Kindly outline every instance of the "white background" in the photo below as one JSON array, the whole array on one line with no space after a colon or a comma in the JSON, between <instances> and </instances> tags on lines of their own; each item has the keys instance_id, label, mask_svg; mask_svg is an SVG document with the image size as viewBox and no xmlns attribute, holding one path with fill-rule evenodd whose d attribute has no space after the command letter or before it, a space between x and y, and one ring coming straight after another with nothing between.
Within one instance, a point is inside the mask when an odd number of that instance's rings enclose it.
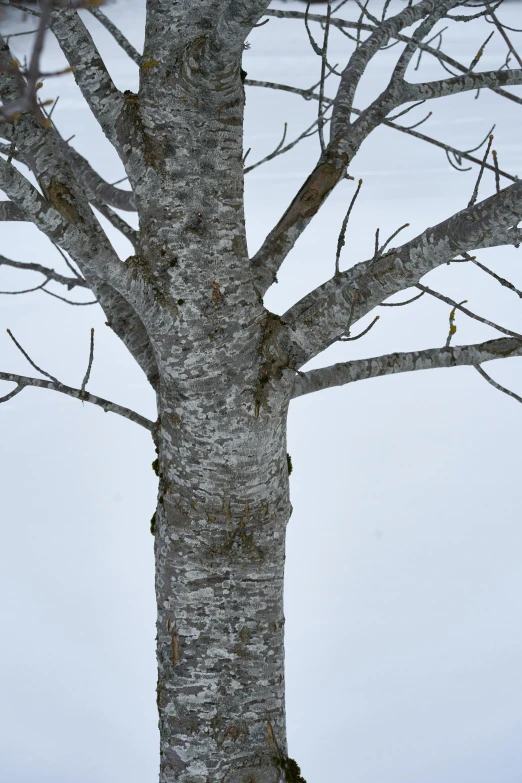
<instances>
[{"instance_id":1,"label":"white background","mask_svg":"<svg viewBox=\"0 0 522 783\"><path fill-rule=\"evenodd\" d=\"M375 379L299 399L292 404L289 425L293 513L288 532L286 615L288 726L290 749L308 783L494 783L519 783L522 779L522 594L519 448L522 434L522 406L489 386L471 367ZM157 779L158 753L155 704L153 541L148 528L157 495L150 435L122 418L43 390L29 389L0 408L0 582L2 645L0 649L0 779L14 783L140 783ZM390 129L381 129L365 144L350 171L365 182L348 230L342 269L371 256L376 227L384 238L408 221L402 242L466 206L477 171L460 174L450 168L443 153ZM89 389L155 418L154 395L96 307L70 307L40 293L0 298L0 369L28 374L33 372L2 330L9 327L36 362L68 384L79 386L87 365L90 326L96 327L96 356ZM434 102L432 118L419 130L465 148L475 146L496 121L495 144L502 168L521 175L520 107L485 92L477 102L472 94ZM355 185L344 182L293 250L265 303L278 313L332 274L339 228ZM314 367L349 358L443 345L447 336L449 307L426 297L408 307L380 310L381 320L363 341L336 346L314 361ZM319 79L319 60L311 51L301 22L274 20L253 32L243 63L249 77L308 87ZM247 177L247 214L251 251L255 251L318 158L316 136ZM251 88L247 93L246 148L252 147L249 163L273 150L287 120L289 140L312 122L318 105L287 94ZM455 265L434 271L424 281L509 328L522 331L520 299L471 266ZM53 117L65 137L76 133L75 145L112 182L124 173L69 77L47 81L43 97L61 97ZM0 251L10 258L65 266L54 249L31 225L2 224ZM85 16L119 88L136 89L136 70L96 21ZM445 50L468 64L491 28L481 23L448 30ZM144 13L143 0L121 0L105 9L137 47L142 43ZM361 109L382 89L398 48L382 53L356 95ZM522 288L520 252L512 248L481 252L481 260ZM491 362L486 369L499 381L522 394L521 359ZM456 342L474 342L494 336L494 331L458 314ZM0 289L13 290L39 284L40 276L0 269ZM480 62L483 69L500 67L506 51L497 34ZM332 32L330 62L344 64L352 45ZM521 3L506 1L500 18L522 28ZM417 79L445 78L445 71L426 59ZM61 62L51 38L46 51L51 68ZM485 174L481 198L494 192L493 175ZM427 112L422 106L403 119L409 125ZM125 240L114 239L123 258L132 252ZM303 3L278 1L273 7L304 9ZM12 45L21 54L28 40L17 38ZM2 23L20 30L19 16ZM79 290L70 297L87 302L89 295ZM378 14L380 1L370 0L370 10Z\"/></svg>"}]
</instances>

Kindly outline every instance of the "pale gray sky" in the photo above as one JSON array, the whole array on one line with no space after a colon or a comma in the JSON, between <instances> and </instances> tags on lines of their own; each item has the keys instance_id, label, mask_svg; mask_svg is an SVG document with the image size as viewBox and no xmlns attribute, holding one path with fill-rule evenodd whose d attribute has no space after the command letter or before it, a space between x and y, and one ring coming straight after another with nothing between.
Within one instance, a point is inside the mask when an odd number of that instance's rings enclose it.
<instances>
[{"instance_id":1,"label":"pale gray sky","mask_svg":"<svg viewBox=\"0 0 522 783\"><path fill-rule=\"evenodd\" d=\"M289 426L293 515L289 526L286 594L289 755L297 759L308 783L441 783L519 783L522 779L522 538L519 451L522 433L522 405L495 391L469 367L377 379L301 398L292 405ZM153 556L149 522L157 498L152 445L146 432L122 419L55 394L31 388L0 409L1 542L0 587L3 640L0 650L0 780L12 783L147 783L156 779L158 758L155 699ZM371 255L376 227L386 236L407 221L404 240L467 205L477 172L455 173L440 151L383 128L363 147L350 172L365 181L349 229L341 263L346 267ZM95 307L71 308L39 293L0 299L0 326L10 328L37 362L72 386L80 383L87 364L90 326L96 326L96 355L90 390L154 417L154 398L140 374ZM464 147L473 147L496 121L495 142L503 168L522 174L521 108L485 93L477 102L472 94L436 102L424 131ZM355 184L342 184L291 254L266 302L278 312L332 274L338 231ZM346 358L441 345L447 336L449 307L425 298L406 308L386 310L367 339L332 348L313 363L317 366ZM273 20L253 33L243 66L250 77L309 86L319 79L319 66L299 22ZM280 215L319 154L316 137L248 176L247 201L250 246L253 251ZM312 121L316 106L299 98L252 88L247 92L247 147L252 163L276 146L286 120L290 139ZM520 300L465 265L440 268L429 276L429 283L510 329L522 330ZM46 96L61 95L54 120L111 181L122 175L120 162L104 140L69 77L47 82ZM2 225L2 254L21 260L61 261L47 241L22 223ZM119 87L136 87L135 69L95 21L86 16ZM143 0L120 0L106 9L137 46L142 41ZM447 33L447 48L458 58L470 62L489 30L466 25ZM522 288L521 252L511 248L481 252L483 261ZM355 103L361 107L383 84L396 50L389 50L363 85ZM522 394L521 359L490 363L488 373ZM0 368L28 374L28 365L0 329ZM458 316L456 342L487 339L494 331ZM505 49L496 35L483 56L482 68L499 66ZM0 289L27 287L28 278L2 269ZM331 37L331 61L343 63L347 41L336 34ZM520 3L511 2L502 11L507 23L521 27ZM485 175L481 197L494 191L493 177ZM444 71L432 65L422 78L444 78ZM58 63L56 45L48 40L49 63ZM407 124L423 117L423 106L407 117ZM124 240L117 240L123 258L131 252ZM279 7L303 9L301 3L289 2Z\"/></svg>"}]
</instances>

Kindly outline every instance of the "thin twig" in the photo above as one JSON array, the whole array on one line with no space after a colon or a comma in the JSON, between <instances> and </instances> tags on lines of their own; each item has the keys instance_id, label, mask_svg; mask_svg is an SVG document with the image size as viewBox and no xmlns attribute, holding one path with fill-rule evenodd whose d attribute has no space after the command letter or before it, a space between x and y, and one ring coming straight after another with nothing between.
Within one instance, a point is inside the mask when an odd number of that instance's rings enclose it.
<instances>
[{"instance_id":1,"label":"thin twig","mask_svg":"<svg viewBox=\"0 0 522 783\"><path fill-rule=\"evenodd\" d=\"M359 334L354 337L346 336L341 336L336 339L339 341L354 341L361 338L367 334L373 327L380 318L380 316L376 316L370 324Z\"/></svg>"},{"instance_id":2,"label":"thin twig","mask_svg":"<svg viewBox=\"0 0 522 783\"><path fill-rule=\"evenodd\" d=\"M513 45L510 39L505 31L504 25L499 21L492 9L491 11L488 3L488 12L493 22L504 39L509 49L516 59L520 67L522 67L522 59Z\"/></svg>"},{"instance_id":3,"label":"thin twig","mask_svg":"<svg viewBox=\"0 0 522 783\"><path fill-rule=\"evenodd\" d=\"M423 124L432 116L433 112L429 111L425 117L417 122L411 125L407 126L401 126L401 128L405 131L413 130L417 128Z\"/></svg>"},{"instance_id":4,"label":"thin twig","mask_svg":"<svg viewBox=\"0 0 522 783\"><path fill-rule=\"evenodd\" d=\"M363 20L366 12L366 8L370 0L366 0L364 7L362 7L360 16L357 24L356 43L357 50L361 44L361 34L363 27ZM359 3L357 4L361 7Z\"/></svg>"},{"instance_id":5,"label":"thin twig","mask_svg":"<svg viewBox=\"0 0 522 783\"><path fill-rule=\"evenodd\" d=\"M491 327L509 336L522 341L522 335L520 334L505 328L478 315L469 310L450 298L419 283L415 285L416 287L426 293L454 307L467 315L473 319Z\"/></svg>"},{"instance_id":6,"label":"thin twig","mask_svg":"<svg viewBox=\"0 0 522 783\"><path fill-rule=\"evenodd\" d=\"M50 120L58 102L60 96L58 96L51 107L51 108L47 116L49 120Z\"/></svg>"},{"instance_id":7,"label":"thin twig","mask_svg":"<svg viewBox=\"0 0 522 783\"><path fill-rule=\"evenodd\" d=\"M446 342L446 348L450 347L450 345L452 338L457 331L457 328L455 322L455 315L457 307L452 307L454 308L450 311L449 322L449 327L448 336ZM459 308L468 301L469 300L463 300L459 304Z\"/></svg>"},{"instance_id":8,"label":"thin twig","mask_svg":"<svg viewBox=\"0 0 522 783\"><path fill-rule=\"evenodd\" d=\"M391 122L408 113L419 106L425 104L427 99L423 99L416 102L392 116L386 119Z\"/></svg>"},{"instance_id":9,"label":"thin twig","mask_svg":"<svg viewBox=\"0 0 522 783\"><path fill-rule=\"evenodd\" d=\"M384 243L378 250L378 258L382 257L385 250L393 239L398 235L401 231L410 226L410 223L405 223L394 232L392 234Z\"/></svg>"},{"instance_id":10,"label":"thin twig","mask_svg":"<svg viewBox=\"0 0 522 783\"><path fill-rule=\"evenodd\" d=\"M493 135L490 135L486 151L481 165L476 183L469 203L468 204L468 208L474 206L477 200L480 183L484 172L486 162L490 152L492 143L494 138Z\"/></svg>"},{"instance_id":11,"label":"thin twig","mask_svg":"<svg viewBox=\"0 0 522 783\"><path fill-rule=\"evenodd\" d=\"M80 389L76 389L65 385L57 381L52 381L10 373L0 372L0 381L12 382L17 384L16 388L13 392L0 399L0 403L6 401L27 387L34 387L58 392L66 395L95 405L101 408L106 412L111 412L119 415L143 427L149 431L153 430L155 423L135 412L129 409L87 392L82 393Z\"/></svg>"},{"instance_id":12,"label":"thin twig","mask_svg":"<svg viewBox=\"0 0 522 783\"><path fill-rule=\"evenodd\" d=\"M363 179L359 179L358 185L355 193L352 199L342 224L341 230L338 239L336 254L335 269L335 277L338 277L340 273L339 267L341 251L345 244L345 238L347 227L351 212L357 199L363 183Z\"/></svg>"},{"instance_id":13,"label":"thin twig","mask_svg":"<svg viewBox=\"0 0 522 783\"><path fill-rule=\"evenodd\" d=\"M324 138L323 127L324 124L323 109L324 89L325 85L327 61L328 41L329 36L331 12L331 1L328 0L327 7L327 11L323 44L321 52L321 74L319 90L318 115L318 132L321 150L324 153L326 147Z\"/></svg>"},{"instance_id":14,"label":"thin twig","mask_svg":"<svg viewBox=\"0 0 522 783\"><path fill-rule=\"evenodd\" d=\"M6 402L11 399L23 390L24 386L20 384L19 384L15 387L16 388L6 395L0 397L0 403L2 403Z\"/></svg>"},{"instance_id":15,"label":"thin twig","mask_svg":"<svg viewBox=\"0 0 522 783\"><path fill-rule=\"evenodd\" d=\"M494 30L487 38L479 49L477 53L470 64L467 72L471 73L479 61L482 57L485 49L487 45L493 36L494 34Z\"/></svg>"},{"instance_id":16,"label":"thin twig","mask_svg":"<svg viewBox=\"0 0 522 783\"><path fill-rule=\"evenodd\" d=\"M5 257L0 255L0 267L7 266L16 269L27 271L32 271L41 274L46 278L46 282L53 281L65 286L70 290L75 287L87 287L86 281L82 278L77 277L71 278L60 274L53 269L41 265L37 263L30 262L30 263L14 261Z\"/></svg>"},{"instance_id":17,"label":"thin twig","mask_svg":"<svg viewBox=\"0 0 522 783\"><path fill-rule=\"evenodd\" d=\"M16 339L9 328L7 332L11 339L23 355L31 365L35 369L43 375L50 379L56 383L60 383L57 378L48 373L36 365L27 353Z\"/></svg>"},{"instance_id":18,"label":"thin twig","mask_svg":"<svg viewBox=\"0 0 522 783\"><path fill-rule=\"evenodd\" d=\"M469 260L473 263L483 271L491 276L499 282L502 286L507 288L515 293L522 299L522 292L514 286L511 282L500 276L484 265L475 258L470 256L468 260Z\"/></svg>"},{"instance_id":19,"label":"thin twig","mask_svg":"<svg viewBox=\"0 0 522 783\"><path fill-rule=\"evenodd\" d=\"M380 228L377 228L375 234L375 244L373 260L377 259L379 255L379 242Z\"/></svg>"},{"instance_id":20,"label":"thin twig","mask_svg":"<svg viewBox=\"0 0 522 783\"><path fill-rule=\"evenodd\" d=\"M86 302L78 302L68 299L57 294L52 292L45 288L43 288L42 291L47 294L68 304L75 306L89 306L93 305L98 304L98 300L94 300Z\"/></svg>"},{"instance_id":21,"label":"thin twig","mask_svg":"<svg viewBox=\"0 0 522 783\"><path fill-rule=\"evenodd\" d=\"M402 306L407 305L419 299L424 296L424 292L422 292L405 301L401 302L386 303L384 302L378 306L385 307L398 307Z\"/></svg>"},{"instance_id":22,"label":"thin twig","mask_svg":"<svg viewBox=\"0 0 522 783\"><path fill-rule=\"evenodd\" d=\"M304 15L304 21L306 30L309 40L311 46L316 55L322 56L322 50L317 44L312 34L309 24L309 12L311 0L307 0L307 4L306 9Z\"/></svg>"},{"instance_id":23,"label":"thin twig","mask_svg":"<svg viewBox=\"0 0 522 783\"><path fill-rule=\"evenodd\" d=\"M84 393L88 382L89 381L94 357L94 328L91 328L90 335L90 347L88 364L86 372L82 382L81 389L82 394Z\"/></svg>"},{"instance_id":24,"label":"thin twig","mask_svg":"<svg viewBox=\"0 0 522 783\"><path fill-rule=\"evenodd\" d=\"M281 148L281 142L274 151L262 159L251 165L244 168L244 173L245 175L260 166L278 156L284 154L289 151L299 143L300 141L313 135L317 132L318 119L316 119L310 126L291 142L290 142L285 146ZM285 135L286 133L286 122L285 124Z\"/></svg>"},{"instance_id":25,"label":"thin twig","mask_svg":"<svg viewBox=\"0 0 522 783\"><path fill-rule=\"evenodd\" d=\"M64 261L68 267L73 273L77 278L85 282L84 278L76 268L72 264L69 260L66 255L63 251L58 245L53 242L53 245L59 253Z\"/></svg>"},{"instance_id":26,"label":"thin twig","mask_svg":"<svg viewBox=\"0 0 522 783\"><path fill-rule=\"evenodd\" d=\"M500 191L500 174L498 162L498 158L496 150L492 150L492 155L494 163L495 175L495 181L497 195Z\"/></svg>"},{"instance_id":27,"label":"thin twig","mask_svg":"<svg viewBox=\"0 0 522 783\"><path fill-rule=\"evenodd\" d=\"M0 295L21 295L37 291L43 289L45 285L49 282L50 278L46 278L44 282L37 286L27 289L15 291L0 291Z\"/></svg>"},{"instance_id":28,"label":"thin twig","mask_svg":"<svg viewBox=\"0 0 522 783\"><path fill-rule=\"evenodd\" d=\"M516 400L522 404L522 397L493 380L489 374L484 371L481 365L474 365L475 369L479 372L482 377L496 389L502 392Z\"/></svg>"}]
</instances>

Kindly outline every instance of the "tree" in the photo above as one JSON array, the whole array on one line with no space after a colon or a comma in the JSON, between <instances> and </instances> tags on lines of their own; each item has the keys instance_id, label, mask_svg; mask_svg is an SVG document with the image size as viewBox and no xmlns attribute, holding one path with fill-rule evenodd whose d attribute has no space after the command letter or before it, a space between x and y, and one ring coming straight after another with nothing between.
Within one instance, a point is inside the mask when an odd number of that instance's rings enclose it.
<instances>
[{"instance_id":1,"label":"tree","mask_svg":"<svg viewBox=\"0 0 522 783\"><path fill-rule=\"evenodd\" d=\"M355 156L368 135L384 124L397 129L397 115L428 99L479 89L492 89L507 100L521 102L509 88L522 82L519 57L493 6L428 0L392 10L387 2L382 18L347 4L345 17L309 14L307 22L325 26L320 44L309 34L320 63L320 80L313 90L250 80L240 67L246 38L264 16L304 19L305 13L267 8L267 2L149 4L144 55L140 56L113 28L112 33L140 67L139 93L117 91L77 11L64 3L40 3L41 15L58 41L89 106L124 163L132 192L109 186L59 134L36 97L38 59L32 68L15 67L7 43L3 49L2 98L9 123L5 123L0 185L10 200L4 208L4 218L31 221L80 268L66 277L50 269L3 259L3 264L37 272L69 289L89 288L105 312L109 324L139 364L158 395L157 422L87 393L94 344L81 388L72 390L45 372L46 381L3 372L0 379L17 384L4 401L31 385L60 391L124 415L151 431L158 453L154 466L159 478L158 506L150 526L155 538L158 615L158 704L161 738L161 780L298 781L299 769L287 756L284 709L282 597L285 529L290 513L285 425L290 400L300 395L381 374L469 364L491 379L479 365L489 359L521 355L521 336L495 323L502 336L482 344L453 346L456 312L486 320L419 281L437 266L459 260L481 265L471 254L479 249L520 243L520 183L500 169L488 137L483 158L438 142L458 166L465 159L479 166L477 185L466 208L397 248L376 235L373 257L341 272L342 253L360 184L356 185L339 236L332 277L279 317L263 306L263 298L293 246L335 187L348 177ZM320 158L284 215L250 261L247 254L243 198L243 85L288 90L317 103L315 123L299 139L316 130L321 147ZM416 286L415 296L437 296L448 304L450 319L447 345L302 372L303 365L334 342L362 337L369 329L357 330L357 322L394 294ZM487 16L507 43L508 68L475 72L483 48L467 67L428 42L440 20L452 17L457 25ZM396 66L385 89L361 111L353 106L356 88L383 46L398 41ZM421 53L454 70L450 79L412 82L408 68ZM96 208L135 244L135 254L121 262L89 205ZM328 60L328 40L337 30L353 48L342 71ZM497 193L478 202L478 187L486 169L495 172ZM141 231L133 231L110 207L138 211ZM337 69L342 74L331 99L325 95ZM27 165L40 187L35 187L14 163ZM100 10L90 9L105 26L112 27ZM285 138L269 159L289 148ZM432 141L412 127L404 132ZM500 176L515 182L500 189ZM20 108L20 95L31 99Z\"/></svg>"}]
</instances>

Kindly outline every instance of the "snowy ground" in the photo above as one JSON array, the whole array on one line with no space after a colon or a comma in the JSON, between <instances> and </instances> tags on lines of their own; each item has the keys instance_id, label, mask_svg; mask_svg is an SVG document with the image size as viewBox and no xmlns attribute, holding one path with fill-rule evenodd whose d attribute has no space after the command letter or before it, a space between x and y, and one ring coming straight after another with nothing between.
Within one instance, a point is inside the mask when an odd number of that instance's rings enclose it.
<instances>
[{"instance_id":1,"label":"snowy ground","mask_svg":"<svg viewBox=\"0 0 522 783\"><path fill-rule=\"evenodd\" d=\"M286 606L289 754L298 760L308 783L330 781L366 783L519 783L522 778L522 627L522 536L518 450L522 434L522 406L488 386L473 369L459 368L377 379L303 398L293 403L290 419L293 515L289 528ZM155 505L156 479L150 467L154 454L148 435L126 421L58 395L30 388L0 409L2 651L0 655L0 779L14 783L150 783L157 775L155 692L153 561L149 521ZM441 151L384 128L363 147L350 173L365 180L342 259L345 267L370 256L376 227L385 237L407 221L404 241L468 204L477 172L455 173ZM71 308L39 293L1 298L0 326L10 328L36 361L71 386L80 383L86 366L90 326L96 327L96 356L90 389L154 418L154 397L95 306ZM437 101L423 131L461 147L474 147L496 121L495 144L502 168L522 174L521 108L487 93ZM288 259L266 303L279 312L332 274L338 230L355 186L347 181L333 196ZM442 345L447 335L449 307L425 297L409 307L382 311L379 323L364 340L331 349L313 362L318 366L345 358ZM299 22L273 20L253 33L243 63L249 77L308 86L318 80L319 67ZM316 137L248 176L247 201L250 246L254 251L284 209L317 158ZM290 138L312 122L316 106L297 97L251 88L247 94L247 140L251 163L271 151L288 121ZM429 274L429 284L511 329L522 330L520 299L494 285L477 269L458 264ZM47 83L44 97L61 95L54 116L64 136L76 133L75 144L111 182L123 175L121 165L99 131L69 76ZM3 224L1 253L16 259L62 264L50 244L25 224ZM86 17L119 88L136 88L136 71L95 20ZM144 2L121 0L106 10L138 47L141 42ZM447 51L468 63L489 31L466 25L447 32ZM512 248L482 252L480 259L522 288L520 253ZM358 94L356 104L362 108L383 84L396 50L386 51ZM488 371L500 382L522 393L521 359L490 363ZM0 339L0 369L28 373L28 365L6 337ZM494 336L491 329L458 316L457 341L465 343ZM482 69L500 66L505 48L496 35L482 59ZM27 288L33 280L2 268L0 289ZM346 61L346 40L334 33L329 54L333 63ZM501 14L508 24L521 27L521 3L507 2ZM443 70L427 63L421 79L444 78ZM481 197L494 191L493 176L485 176ZM55 44L48 40L48 63L59 62ZM114 239L123 258L131 253L125 240ZM423 106L407 117L406 125L423 116ZM303 10L302 4L278 2L273 6ZM12 39L21 53L24 39Z\"/></svg>"}]
</instances>

